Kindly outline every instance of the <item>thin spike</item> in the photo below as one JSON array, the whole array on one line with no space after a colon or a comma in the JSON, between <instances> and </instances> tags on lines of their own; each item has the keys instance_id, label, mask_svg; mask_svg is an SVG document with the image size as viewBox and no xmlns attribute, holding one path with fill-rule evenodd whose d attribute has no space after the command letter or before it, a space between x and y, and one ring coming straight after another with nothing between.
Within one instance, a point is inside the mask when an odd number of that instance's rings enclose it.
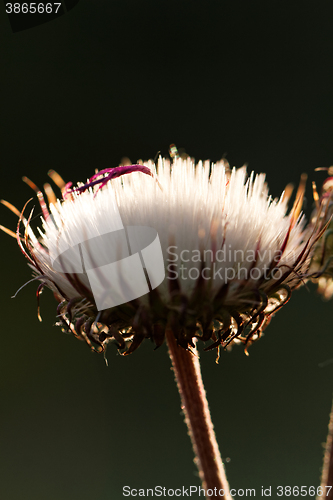
<instances>
[{"instance_id":1,"label":"thin spike","mask_svg":"<svg viewBox=\"0 0 333 500\"><path fill-rule=\"evenodd\" d=\"M157 178L154 174L148 167L136 164L134 165L129 165L118 167L111 167L100 171L89 179L87 183L80 187L75 188L68 191L70 194L74 193L78 193L80 194L87 190L88 188L93 187L98 185L95 195L96 196L97 192L101 189L111 180L120 176L134 172L140 172L149 175L154 178L161 190L162 188ZM104 178L104 173L106 175Z\"/></svg>"},{"instance_id":2,"label":"thin spike","mask_svg":"<svg viewBox=\"0 0 333 500\"><path fill-rule=\"evenodd\" d=\"M19 219L17 226L16 234L16 238L20 248L23 254L31 264L36 268L34 260L29 256L24 247L21 240L22 240L20 233L20 226L24 216L23 215L25 209L27 205L31 200L32 202L32 198L31 197L25 204L20 214Z\"/></svg>"},{"instance_id":3,"label":"thin spike","mask_svg":"<svg viewBox=\"0 0 333 500\"><path fill-rule=\"evenodd\" d=\"M306 184L307 178L307 174L303 173L301 177L298 189L296 194L296 198L292 209L291 225L293 228L301 212L304 198Z\"/></svg>"},{"instance_id":4,"label":"thin spike","mask_svg":"<svg viewBox=\"0 0 333 500\"><path fill-rule=\"evenodd\" d=\"M5 200L1 200L1 203L14 213L16 215L19 217L21 216L21 212L13 205Z\"/></svg>"},{"instance_id":5,"label":"thin spike","mask_svg":"<svg viewBox=\"0 0 333 500\"><path fill-rule=\"evenodd\" d=\"M40 190L35 183L28 178L29 177L23 176L22 178L23 182L24 182L32 189L38 194L39 191L40 193Z\"/></svg>"},{"instance_id":6,"label":"thin spike","mask_svg":"<svg viewBox=\"0 0 333 500\"><path fill-rule=\"evenodd\" d=\"M17 208L10 203L4 200L0 200L3 205L5 206L14 213L17 217L21 219L22 222L25 227L27 226L27 221L25 217L23 215ZM20 239L23 241L23 238ZM32 199L28 200L31 201ZM32 236L32 234L29 235Z\"/></svg>"},{"instance_id":7,"label":"thin spike","mask_svg":"<svg viewBox=\"0 0 333 500\"><path fill-rule=\"evenodd\" d=\"M320 199L317 189L315 181L313 181L312 184L313 194L313 198L315 202L316 208L318 211L320 207L319 199Z\"/></svg>"},{"instance_id":8,"label":"thin spike","mask_svg":"<svg viewBox=\"0 0 333 500\"><path fill-rule=\"evenodd\" d=\"M42 318L40 312L40 296L42 292L45 285L46 285L45 283L41 283L38 287L36 292L37 304L37 313L38 319L41 323L42 322Z\"/></svg>"},{"instance_id":9,"label":"thin spike","mask_svg":"<svg viewBox=\"0 0 333 500\"><path fill-rule=\"evenodd\" d=\"M36 192L45 221L49 218L50 214L49 212L42 193L41 191L36 184L27 177L23 175L22 179L26 184Z\"/></svg>"},{"instance_id":10,"label":"thin spike","mask_svg":"<svg viewBox=\"0 0 333 500\"><path fill-rule=\"evenodd\" d=\"M333 166L329 166L331 167L319 167L314 170L317 171L326 171L328 172L328 176L333 176Z\"/></svg>"},{"instance_id":11,"label":"thin spike","mask_svg":"<svg viewBox=\"0 0 333 500\"><path fill-rule=\"evenodd\" d=\"M26 286L32 282L36 281L37 280L43 279L46 277L43 275L39 275L37 276L36 276L25 283L19 288L11 298L16 298L16 297L21 290Z\"/></svg>"},{"instance_id":12,"label":"thin spike","mask_svg":"<svg viewBox=\"0 0 333 500\"><path fill-rule=\"evenodd\" d=\"M33 207L30 213L29 217L27 221L27 225L25 226L24 241L26 246L28 246L28 242L29 230L30 224L34 209L34 207Z\"/></svg>"},{"instance_id":13,"label":"thin spike","mask_svg":"<svg viewBox=\"0 0 333 500\"><path fill-rule=\"evenodd\" d=\"M59 174L55 171L51 169L51 170L47 171L49 176L52 180L61 190L65 188L66 184L66 183Z\"/></svg>"},{"instance_id":14,"label":"thin spike","mask_svg":"<svg viewBox=\"0 0 333 500\"><path fill-rule=\"evenodd\" d=\"M16 239L16 233L9 229L1 225L0 224L0 229L7 234L11 236Z\"/></svg>"},{"instance_id":15,"label":"thin spike","mask_svg":"<svg viewBox=\"0 0 333 500\"><path fill-rule=\"evenodd\" d=\"M45 183L43 187L44 187L44 190L48 199L48 201L49 205L54 204L56 204L57 200L56 196L50 184L49 183Z\"/></svg>"},{"instance_id":16,"label":"thin spike","mask_svg":"<svg viewBox=\"0 0 333 500\"><path fill-rule=\"evenodd\" d=\"M283 203L284 201L288 202L291 196L294 189L294 185L291 183L289 183L286 187L283 194L282 199Z\"/></svg>"}]
</instances>

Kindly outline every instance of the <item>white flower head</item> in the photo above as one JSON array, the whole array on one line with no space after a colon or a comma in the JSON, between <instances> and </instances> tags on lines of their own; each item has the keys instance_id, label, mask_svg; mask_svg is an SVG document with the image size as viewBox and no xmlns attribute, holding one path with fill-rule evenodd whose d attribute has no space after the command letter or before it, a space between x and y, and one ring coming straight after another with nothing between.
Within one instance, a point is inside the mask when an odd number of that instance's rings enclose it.
<instances>
[{"instance_id":1,"label":"white flower head","mask_svg":"<svg viewBox=\"0 0 333 500\"><path fill-rule=\"evenodd\" d=\"M225 160L213 164L208 161L196 163L191 159L174 158L172 162L161 157L156 165L152 162L106 169L97 173L85 183L73 188L71 183L67 184L53 171L50 175L62 190L62 200L57 200L50 186L46 186L49 204L48 208L40 191L29 181L38 194L43 213L39 239L32 231L29 219L19 216L26 228L24 238L17 234L18 241L40 283L37 296L45 285L52 290L59 303L57 312L62 326L87 342L95 351L103 352L109 340L115 340L123 354L129 354L146 338L151 338L158 347L163 343L166 328L171 328L179 344L186 349L193 347L193 338L213 341L206 349L225 347L234 342L242 342L247 346L259 337L273 315L290 297L291 291L305 282L314 246L322 229L319 218L307 227L301 211L305 182L300 185L293 208L288 212L286 192L277 200L269 196L264 174L247 176L245 167L231 170ZM153 284L150 269L157 253L141 253L140 268L141 275L129 274L127 266L115 258L118 246L107 235L123 228L145 228L152 229L157 234L162 254L163 272ZM96 275L104 291L105 303L111 303L119 287L130 291L137 290L138 280L142 279L143 293L113 307L98 308L88 267L78 268L67 268L60 256L81 241L89 241L86 257L98 271ZM115 279L110 279L102 272L112 255L117 262ZM52 256L56 248L60 260L57 266ZM101 261L95 263L96 251Z\"/></svg>"}]
</instances>

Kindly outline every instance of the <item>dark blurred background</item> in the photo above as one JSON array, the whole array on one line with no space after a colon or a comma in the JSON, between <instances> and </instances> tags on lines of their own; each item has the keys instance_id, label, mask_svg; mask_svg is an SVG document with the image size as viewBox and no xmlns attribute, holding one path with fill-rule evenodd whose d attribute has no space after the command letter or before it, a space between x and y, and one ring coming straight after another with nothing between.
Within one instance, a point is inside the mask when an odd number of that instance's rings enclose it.
<instances>
[{"instance_id":1,"label":"dark blurred background","mask_svg":"<svg viewBox=\"0 0 333 500\"><path fill-rule=\"evenodd\" d=\"M167 156L169 143L175 143L197 159L219 160L225 153L231 165L249 164L249 170L266 173L272 194L277 197L289 181L296 184L304 171L320 185L326 175L313 169L333 163L332 127L333 123L333 5L329 1L187 1L80 0L74 8L53 21L14 33L3 6L0 10L1 97L0 134L1 181L0 195L20 208L33 194L21 180L24 174L42 186L51 167L70 181L84 180L98 169L117 165L124 155L132 160L153 158L158 151ZM32 276L13 238L0 234L1 254L0 498L7 500L95 500L122 499L122 487L145 488L159 485L171 488L200 485L165 345L155 351L149 341L127 359L117 355L114 345L107 352L109 366L86 346L54 326L56 305L51 293L46 290L41 299L43 322L37 320L34 282L22 290L15 300L9 297ZM240 347L223 353L217 366L214 353L202 353L202 369L216 431L230 484L235 488L256 488L258 497L262 486L273 486L272 499L276 485L318 486L333 389L333 350L332 303L324 303L311 285L294 293L291 302L279 312L259 342L251 347L248 358ZM17 218L0 206L0 223L15 230ZM311 214L312 198L308 188L306 214Z\"/></svg>"}]
</instances>

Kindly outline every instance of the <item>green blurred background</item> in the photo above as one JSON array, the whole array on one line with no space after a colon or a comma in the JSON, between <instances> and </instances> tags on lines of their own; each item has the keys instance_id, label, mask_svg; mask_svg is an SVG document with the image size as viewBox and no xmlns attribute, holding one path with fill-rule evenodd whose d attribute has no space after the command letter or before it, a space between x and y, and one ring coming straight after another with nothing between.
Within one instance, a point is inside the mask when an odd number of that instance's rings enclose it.
<instances>
[{"instance_id":1,"label":"green blurred background","mask_svg":"<svg viewBox=\"0 0 333 500\"><path fill-rule=\"evenodd\" d=\"M197 159L219 160L225 152L231 165L249 164L249 170L266 173L272 194L277 197L288 182L297 182L304 171L320 185L326 173L314 173L314 168L333 164L332 130L333 120L333 6L331 2L261 1L96 1L80 0L77 6L57 20L13 34L4 9L0 9L0 53L2 58L0 136L1 179L0 195L21 209L32 193L20 178L25 174L41 186L47 179L47 169L54 168L67 180L84 180L98 169L117 165L124 155L132 160L153 158L159 149L166 156L173 141ZM109 366L86 346L54 326L56 303L48 290L41 297L43 323L37 321L34 282L22 290L15 300L9 297L32 275L14 240L4 234L0 234L1 254L0 498L6 500L93 500L122 499L122 487L145 488L161 485L167 488L200 485L165 345L155 351L148 341L127 359L117 355L114 345L107 352ZM261 486L318 485L333 389L333 352L332 303L324 303L311 285L294 293L291 301L278 313L260 341L252 347L247 358L240 347L223 353L217 366L214 353L202 353L202 369L217 436L232 488L256 488L259 497ZM16 217L0 206L0 223L15 230ZM310 187L307 193L306 215L311 213L312 200Z\"/></svg>"}]
</instances>

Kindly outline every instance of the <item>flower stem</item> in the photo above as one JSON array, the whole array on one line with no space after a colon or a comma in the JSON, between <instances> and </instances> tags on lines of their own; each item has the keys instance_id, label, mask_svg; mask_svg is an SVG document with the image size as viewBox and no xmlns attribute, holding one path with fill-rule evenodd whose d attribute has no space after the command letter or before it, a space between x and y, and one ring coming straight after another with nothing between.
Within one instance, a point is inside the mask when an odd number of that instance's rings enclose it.
<instances>
[{"instance_id":1,"label":"flower stem","mask_svg":"<svg viewBox=\"0 0 333 500\"><path fill-rule=\"evenodd\" d=\"M232 499L215 435L209 409L201 374L200 365L197 351L193 354L178 345L172 331L167 328L166 337L170 356L177 384L181 399L181 406L185 415L185 419L189 432L195 456L195 462L198 468L203 488L205 489L207 498L218 498L226 500ZM214 494L212 496L207 494L207 490L213 490Z\"/></svg>"},{"instance_id":2,"label":"flower stem","mask_svg":"<svg viewBox=\"0 0 333 500\"><path fill-rule=\"evenodd\" d=\"M322 495L318 496L316 500L323 500L321 499L329 500L333 500L333 403L332 405L329 424L328 429L328 434L325 449L321 482L321 487L323 492ZM330 486L330 490L328 494L328 490Z\"/></svg>"}]
</instances>

